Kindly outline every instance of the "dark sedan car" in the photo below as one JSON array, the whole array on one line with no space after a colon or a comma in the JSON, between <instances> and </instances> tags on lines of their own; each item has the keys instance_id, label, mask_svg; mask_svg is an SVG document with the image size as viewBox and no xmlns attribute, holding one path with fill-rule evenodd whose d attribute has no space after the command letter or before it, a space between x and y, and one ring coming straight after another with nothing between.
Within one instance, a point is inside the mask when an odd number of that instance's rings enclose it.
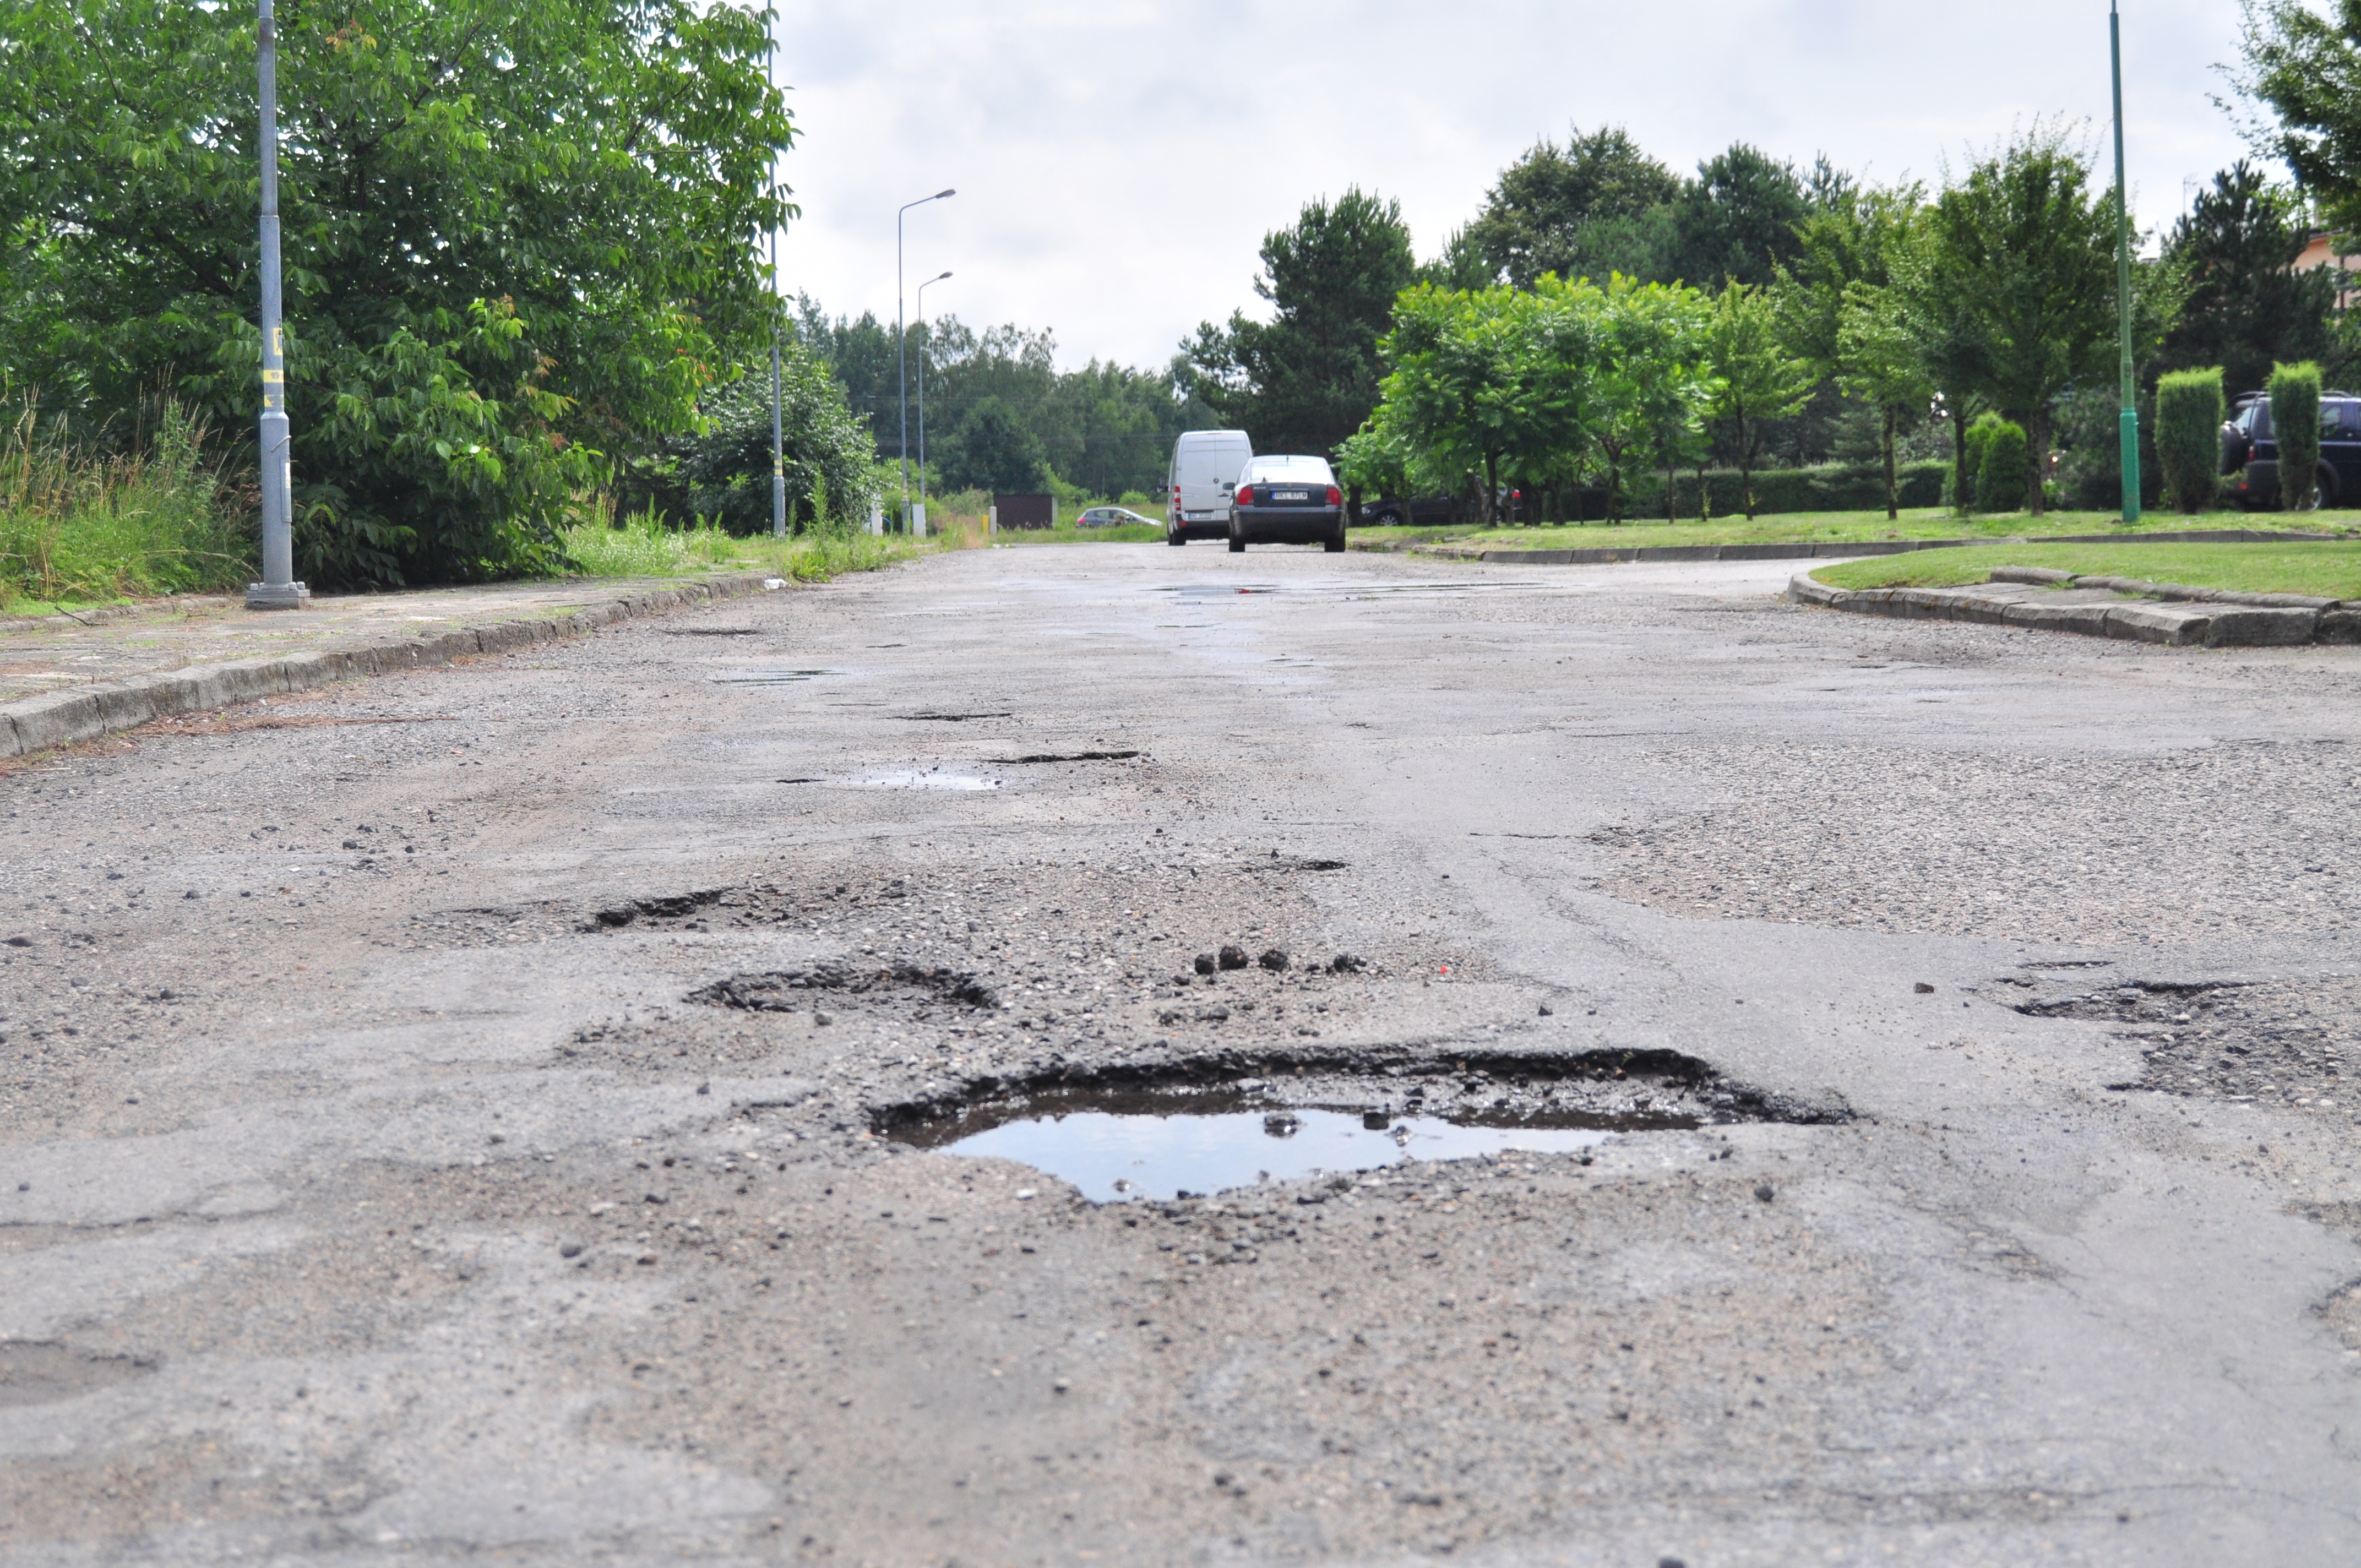
<instances>
[{"instance_id":1,"label":"dark sedan car","mask_svg":"<svg viewBox=\"0 0 2361 1568\"><path fill-rule=\"evenodd\" d=\"M1251 457L1240 477L1230 510L1228 541L1231 553L1242 552L1248 543L1319 543L1333 554L1345 549L1345 498L1326 460L1315 456L1277 455Z\"/></svg>"},{"instance_id":2,"label":"dark sedan car","mask_svg":"<svg viewBox=\"0 0 2361 1568\"><path fill-rule=\"evenodd\" d=\"M2269 402L2261 393L2241 396L2237 409L2222 432L2224 490L2226 499L2249 508L2279 506L2278 445L2272 432ZM2345 392L2323 394L2321 404L2323 426L2317 476L2317 505L2321 507L2361 505L2361 399Z\"/></svg>"}]
</instances>

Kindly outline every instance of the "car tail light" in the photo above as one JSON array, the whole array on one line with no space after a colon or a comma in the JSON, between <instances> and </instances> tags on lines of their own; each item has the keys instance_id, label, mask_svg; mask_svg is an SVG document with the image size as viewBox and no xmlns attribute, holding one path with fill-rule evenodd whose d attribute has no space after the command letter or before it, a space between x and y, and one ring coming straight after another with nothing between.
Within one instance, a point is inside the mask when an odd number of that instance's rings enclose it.
<instances>
[{"instance_id":1,"label":"car tail light","mask_svg":"<svg viewBox=\"0 0 2361 1568\"><path fill-rule=\"evenodd\" d=\"M1254 490L1251 485L1239 487L1235 493L1236 505L1250 507L1254 505Z\"/></svg>"},{"instance_id":2,"label":"car tail light","mask_svg":"<svg viewBox=\"0 0 2361 1568\"><path fill-rule=\"evenodd\" d=\"M1343 505L1342 491L1336 486L1329 486L1325 492L1325 504L1332 507Z\"/></svg>"}]
</instances>

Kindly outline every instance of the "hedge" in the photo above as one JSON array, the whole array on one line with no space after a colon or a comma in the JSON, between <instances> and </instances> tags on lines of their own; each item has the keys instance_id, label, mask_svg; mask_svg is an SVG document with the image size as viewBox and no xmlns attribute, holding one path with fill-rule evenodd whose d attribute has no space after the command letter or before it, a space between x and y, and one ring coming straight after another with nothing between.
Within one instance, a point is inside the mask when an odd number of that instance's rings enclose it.
<instances>
[{"instance_id":1,"label":"hedge","mask_svg":"<svg viewBox=\"0 0 2361 1568\"><path fill-rule=\"evenodd\" d=\"M2157 450L2165 481L2177 510L2191 515L2207 510L2216 498L2221 465L2221 428L2225 409L2222 370L2219 367L2166 374L2159 379L2157 399Z\"/></svg>"},{"instance_id":2,"label":"hedge","mask_svg":"<svg viewBox=\"0 0 2361 1568\"><path fill-rule=\"evenodd\" d=\"M2317 475L2322 440L2322 377L2317 364L2306 362L2293 365L2276 364L2268 386L2272 429L2277 446L2281 510L2309 510L2315 504Z\"/></svg>"},{"instance_id":3,"label":"hedge","mask_svg":"<svg viewBox=\"0 0 2361 1568\"><path fill-rule=\"evenodd\" d=\"M1884 510L1885 503L1883 470L1830 465L1810 468L1756 470L1752 476L1758 515L1827 511ZM1897 471L1897 495L1902 508L1927 508L1941 504L1949 462L1937 460L1903 465ZM1743 514L1741 476L1735 468L1707 469L1704 476L1714 517ZM1649 477L1627 489L1624 514L1628 521L1662 521L1665 511L1661 475ZM1698 515L1697 475L1693 470L1675 477L1673 500L1678 516L1693 520ZM1605 518L1604 490L1589 488L1581 492L1581 518L1596 521ZM1539 515L1529 505L1528 517Z\"/></svg>"}]
</instances>

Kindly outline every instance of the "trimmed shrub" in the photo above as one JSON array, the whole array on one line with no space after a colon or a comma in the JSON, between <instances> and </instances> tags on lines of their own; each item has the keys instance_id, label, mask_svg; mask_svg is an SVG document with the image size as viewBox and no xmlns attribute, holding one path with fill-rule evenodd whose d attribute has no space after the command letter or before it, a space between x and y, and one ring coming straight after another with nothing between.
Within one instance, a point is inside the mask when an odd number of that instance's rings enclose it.
<instances>
[{"instance_id":1,"label":"trimmed shrub","mask_svg":"<svg viewBox=\"0 0 2361 1568\"><path fill-rule=\"evenodd\" d=\"M1864 470L1843 465L1829 465L1809 468L1754 470L1753 478L1757 514L1789 514L1822 511L1883 510L1885 500L1882 470ZM1937 460L1902 465L1897 470L1897 495L1902 508L1927 508L1940 504L1948 462ZM1743 511L1741 475L1735 469L1707 469L1703 477L1714 517ZM1663 479L1659 474L1636 482L1626 491L1627 510L1634 516L1662 515L1665 509ZM1681 517L1694 517L1699 512L1697 477L1693 472L1675 477L1673 507ZM1600 488L1591 487L1566 495L1570 517L1578 507L1584 521L1598 521L1605 515L1605 496ZM1539 515L1529 506L1528 516Z\"/></svg>"},{"instance_id":2,"label":"trimmed shrub","mask_svg":"<svg viewBox=\"0 0 2361 1568\"><path fill-rule=\"evenodd\" d=\"M2031 472L2030 451L2026 433L2021 425L1987 414L1968 433L1976 461L1976 510L1986 513L2008 512L2022 509L2026 504ZM1978 428L1982 429L1982 440L1977 441Z\"/></svg>"},{"instance_id":3,"label":"trimmed shrub","mask_svg":"<svg viewBox=\"0 0 2361 1568\"><path fill-rule=\"evenodd\" d=\"M2316 501L2316 482L2322 445L2321 375L2317 363L2304 362L2294 365L2276 364L2268 386L2271 419L2276 439L2281 510L2294 511L2312 509Z\"/></svg>"},{"instance_id":4,"label":"trimmed shrub","mask_svg":"<svg viewBox=\"0 0 2361 1568\"><path fill-rule=\"evenodd\" d=\"M2207 509L2216 497L2221 462L2221 427L2226 411L2222 372L2219 367L2165 374L2159 380L2157 392L2156 446L2166 487L2176 510L2192 515Z\"/></svg>"}]
</instances>

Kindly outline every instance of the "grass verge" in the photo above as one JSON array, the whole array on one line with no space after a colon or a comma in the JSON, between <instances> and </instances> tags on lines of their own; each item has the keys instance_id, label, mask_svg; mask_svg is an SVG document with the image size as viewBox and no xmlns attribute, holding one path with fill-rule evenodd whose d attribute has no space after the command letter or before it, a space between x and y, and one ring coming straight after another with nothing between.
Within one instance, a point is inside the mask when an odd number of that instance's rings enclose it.
<instances>
[{"instance_id":1,"label":"grass verge","mask_svg":"<svg viewBox=\"0 0 2361 1568\"><path fill-rule=\"evenodd\" d=\"M2361 600L2361 542L2326 543L2115 544L1981 546L1856 561L1815 569L1814 579L1848 590L1894 587L1949 587L1986 582L1993 569L2004 566L2046 566L2084 576L2107 576L2249 592L2283 592Z\"/></svg>"},{"instance_id":2,"label":"grass verge","mask_svg":"<svg viewBox=\"0 0 2361 1568\"><path fill-rule=\"evenodd\" d=\"M1354 543L1380 542L1447 543L1484 549L1640 548L1662 546L1873 541L1889 539L2031 538L2058 534L2109 533L2128 536L2145 532L2242 528L2276 532L2361 533L2361 509L2295 514L2224 510L2191 516L2169 512L2150 513L2127 528L2114 512L2052 511L2037 520L2023 512L1959 518L1943 509L1920 509L1890 521L1878 512L1793 513L1665 524L1662 521L1505 528L1366 528L1351 531Z\"/></svg>"},{"instance_id":3,"label":"grass verge","mask_svg":"<svg viewBox=\"0 0 2361 1568\"><path fill-rule=\"evenodd\" d=\"M1162 526L1126 525L1083 529L1063 521L1054 528L1036 530L1004 530L992 534L989 543L994 546L1060 543L1161 543L1165 537Z\"/></svg>"},{"instance_id":4,"label":"grass verge","mask_svg":"<svg viewBox=\"0 0 2361 1568\"><path fill-rule=\"evenodd\" d=\"M566 551L583 575L598 578L684 576L713 572L763 571L798 581L821 582L847 573L871 570L941 550L971 547L975 541L972 529L944 531L923 540L834 529L777 539L768 536L735 537L713 527L674 529L642 514L611 526L589 521L564 532Z\"/></svg>"}]
</instances>

